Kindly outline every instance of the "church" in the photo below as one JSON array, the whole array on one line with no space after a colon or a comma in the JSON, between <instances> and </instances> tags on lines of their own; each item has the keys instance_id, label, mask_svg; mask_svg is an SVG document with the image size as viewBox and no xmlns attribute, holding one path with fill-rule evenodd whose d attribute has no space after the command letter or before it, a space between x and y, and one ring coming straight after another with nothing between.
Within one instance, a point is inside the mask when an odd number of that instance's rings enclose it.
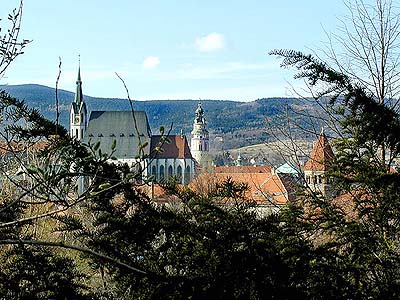
<instances>
[{"instance_id":1,"label":"church","mask_svg":"<svg viewBox=\"0 0 400 300\"><path fill-rule=\"evenodd\" d=\"M209 137L203 109L199 102L195 114L190 150L188 141L185 135L168 135L165 142L161 135L153 135L145 111L91 111L89 118L88 111L83 96L81 75L79 66L75 96L70 108L70 136L87 144L94 145L99 142L101 151L110 155L115 158L117 163L125 163L141 172L143 179L151 178L154 182L161 182L174 176L180 183L187 184L192 181L198 168L204 163L209 156ZM114 142L117 146L112 150ZM145 159L138 159L144 155Z\"/></svg>"}]
</instances>

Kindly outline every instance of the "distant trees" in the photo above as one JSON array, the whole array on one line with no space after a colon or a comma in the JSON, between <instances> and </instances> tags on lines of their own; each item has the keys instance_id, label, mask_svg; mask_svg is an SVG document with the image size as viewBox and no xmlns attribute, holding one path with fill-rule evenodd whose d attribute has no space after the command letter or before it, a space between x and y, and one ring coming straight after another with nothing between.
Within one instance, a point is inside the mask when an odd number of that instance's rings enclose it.
<instances>
[{"instance_id":1,"label":"distant trees","mask_svg":"<svg viewBox=\"0 0 400 300\"><path fill-rule=\"evenodd\" d=\"M319 88L315 98L323 96L335 112L335 119L343 134L336 144L337 154L329 174L340 192L339 197L324 199L317 193L301 190L296 203L290 203L277 214L260 215L255 204L245 198L245 185L228 180L221 184L211 183L201 192L171 182L162 186L175 202L169 205L156 204L145 193L146 186L135 180L141 175L136 169L111 163L112 156L101 152L99 145L84 145L69 137L65 129L42 117L40 113L5 93L0 93L0 112L3 117L0 133L2 138L0 176L2 187L7 186L0 199L0 299L266 299L398 299L400 294L400 212L400 176L381 163L377 150L383 146L390 151L392 161L400 155L400 118L395 108L379 101L371 92L353 78L335 70L312 56L293 51L276 50L271 53L283 57L283 65L299 69L297 77L305 79L312 88ZM88 179L89 187L81 194L76 193L76 185L83 176Z\"/></svg>"},{"instance_id":2,"label":"distant trees","mask_svg":"<svg viewBox=\"0 0 400 300\"><path fill-rule=\"evenodd\" d=\"M47 146L37 153L41 160L23 161L26 182L13 181L16 192L1 199L0 217L1 273L0 294L7 298L26 294L40 300L62 295L68 299L83 297L97 299L261 299L268 297L281 299L323 299L397 299L399 295L399 259L398 250L400 216L397 211L399 199L399 174L388 172L373 160L374 148L383 141L399 152L398 115L366 94L363 89L353 85L345 75L336 72L312 57L295 52L277 51L288 65L301 66L300 71L315 84L322 82L338 89L332 100L344 108L342 124L349 136L338 144L339 151L330 175L335 177L344 198L322 199L316 194L304 193L296 203L291 203L279 213L262 216L257 213L256 206L245 198L245 186L231 181L210 185L200 193L173 183L163 186L177 205L156 205L146 194L144 188L134 180L139 174L126 166L109 163L110 156L100 152L97 145L83 145L70 138L64 129L58 128L59 136L54 137L55 123L44 120L36 111L27 109L23 104L3 93L0 107L3 113L16 118L4 128L10 139L30 143L46 140ZM90 186L84 194L78 195L73 191L77 181L83 175L90 177ZM22 288L27 282L44 292ZM20 152L10 153L17 158Z\"/></svg>"}]
</instances>

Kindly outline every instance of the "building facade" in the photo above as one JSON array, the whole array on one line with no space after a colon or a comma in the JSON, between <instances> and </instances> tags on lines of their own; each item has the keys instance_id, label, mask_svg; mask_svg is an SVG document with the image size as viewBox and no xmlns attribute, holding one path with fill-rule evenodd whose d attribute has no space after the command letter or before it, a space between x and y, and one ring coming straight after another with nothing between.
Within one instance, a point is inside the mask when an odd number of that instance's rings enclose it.
<instances>
[{"instance_id":1,"label":"building facade","mask_svg":"<svg viewBox=\"0 0 400 300\"><path fill-rule=\"evenodd\" d=\"M209 133L207 129L207 125L204 112L204 111L200 102L195 112L195 116L193 125L193 129L191 133L191 152L194 158L198 164L202 167L206 167L210 165L210 161L209 148L210 146Z\"/></svg>"},{"instance_id":2,"label":"building facade","mask_svg":"<svg viewBox=\"0 0 400 300\"><path fill-rule=\"evenodd\" d=\"M183 135L172 135L165 137L159 135L153 135L149 124L146 112L142 111L91 111L89 119L87 116L87 109L83 98L82 89L82 82L79 67L78 77L75 97L70 109L70 136L90 145L95 145L99 142L99 148L101 152L110 155L110 160L116 163L125 164L141 173L144 180L151 180L155 182L160 182L172 177L176 177L179 183L188 184L194 177L196 169L196 163L192 156L186 137ZM203 145L208 148L208 131L207 133L207 143L203 141ZM166 137L168 141L163 141Z\"/></svg>"}]
</instances>

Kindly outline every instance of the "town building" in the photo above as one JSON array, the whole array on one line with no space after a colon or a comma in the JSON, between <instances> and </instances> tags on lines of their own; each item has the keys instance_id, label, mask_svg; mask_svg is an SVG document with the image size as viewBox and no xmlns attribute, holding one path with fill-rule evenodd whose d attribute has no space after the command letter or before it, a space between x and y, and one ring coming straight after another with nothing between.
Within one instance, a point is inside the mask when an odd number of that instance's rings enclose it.
<instances>
[{"instance_id":1,"label":"town building","mask_svg":"<svg viewBox=\"0 0 400 300\"><path fill-rule=\"evenodd\" d=\"M193 158L185 135L170 135L163 141L163 136L157 135L151 136L150 149L150 160L149 158L148 168L152 177L157 182L161 182L165 179L175 175L179 183L188 184L193 180L196 169L196 164Z\"/></svg>"},{"instance_id":2,"label":"town building","mask_svg":"<svg viewBox=\"0 0 400 300\"><path fill-rule=\"evenodd\" d=\"M195 112L195 116L193 125L193 129L191 133L192 137L191 138L191 152L194 158L198 164L202 169L206 169L211 166L212 162L209 151L210 146L209 133L207 129L207 123L205 118L205 114L201 104L200 102Z\"/></svg>"},{"instance_id":3,"label":"town building","mask_svg":"<svg viewBox=\"0 0 400 300\"><path fill-rule=\"evenodd\" d=\"M187 184L195 177L196 163L191 153L186 137L182 135L170 135L165 137L152 134L147 115L145 111L91 111L89 118L87 116L87 110L82 91L82 82L79 66L75 97L70 109L70 136L94 147L98 142L101 152L110 156L110 161L117 163L124 163L142 174L143 179L158 181L162 181L171 177L176 177L179 182ZM206 138L202 135L200 139L205 147L203 151L208 151L208 131ZM199 120L204 120L204 115L196 110Z\"/></svg>"},{"instance_id":4,"label":"town building","mask_svg":"<svg viewBox=\"0 0 400 300\"><path fill-rule=\"evenodd\" d=\"M309 158L305 164L302 168L304 174L304 178L306 186L313 192L321 193L322 196L329 198L333 196L334 192L331 178L327 174L331 166L331 162L334 158L334 154L327 137L323 129L322 129L321 133L312 150Z\"/></svg>"}]
</instances>

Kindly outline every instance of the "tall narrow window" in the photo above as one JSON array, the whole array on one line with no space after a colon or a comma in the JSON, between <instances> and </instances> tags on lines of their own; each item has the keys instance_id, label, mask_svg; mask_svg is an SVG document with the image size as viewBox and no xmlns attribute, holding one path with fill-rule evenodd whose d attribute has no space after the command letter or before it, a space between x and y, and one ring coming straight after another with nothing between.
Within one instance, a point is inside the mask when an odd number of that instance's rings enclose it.
<instances>
[{"instance_id":1,"label":"tall narrow window","mask_svg":"<svg viewBox=\"0 0 400 300\"><path fill-rule=\"evenodd\" d=\"M182 171L182 167L180 166L177 167L177 172L178 182L181 183L182 183L182 174L183 176Z\"/></svg>"},{"instance_id":2,"label":"tall narrow window","mask_svg":"<svg viewBox=\"0 0 400 300\"><path fill-rule=\"evenodd\" d=\"M156 166L152 166L152 170L151 174L153 177L154 182L156 179L157 181L156 170Z\"/></svg>"},{"instance_id":3,"label":"tall narrow window","mask_svg":"<svg viewBox=\"0 0 400 300\"><path fill-rule=\"evenodd\" d=\"M165 169L163 165L161 165L159 169L159 180L162 181L165 177Z\"/></svg>"},{"instance_id":4,"label":"tall narrow window","mask_svg":"<svg viewBox=\"0 0 400 300\"><path fill-rule=\"evenodd\" d=\"M185 170L185 182L183 183L187 184L189 183L191 178L190 179L191 174L189 173L191 173L190 168L190 166L187 166Z\"/></svg>"},{"instance_id":5,"label":"tall narrow window","mask_svg":"<svg viewBox=\"0 0 400 300\"><path fill-rule=\"evenodd\" d=\"M173 167L170 165L168 168L168 177L172 177L173 175Z\"/></svg>"}]
</instances>

